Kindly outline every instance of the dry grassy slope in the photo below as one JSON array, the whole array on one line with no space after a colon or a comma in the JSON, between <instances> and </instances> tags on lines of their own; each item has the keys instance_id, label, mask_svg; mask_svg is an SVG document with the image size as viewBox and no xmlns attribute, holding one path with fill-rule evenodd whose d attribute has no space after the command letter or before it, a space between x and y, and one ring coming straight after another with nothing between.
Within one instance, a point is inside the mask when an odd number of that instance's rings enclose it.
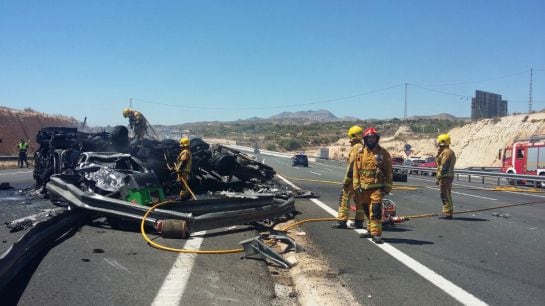
<instances>
[{"instance_id":1,"label":"dry grassy slope","mask_svg":"<svg viewBox=\"0 0 545 306\"><path fill-rule=\"evenodd\" d=\"M44 127L58 126L59 127L71 127L76 125L76 121L72 118L61 116L56 116L30 111L22 111L3 108L0 107L0 139L3 139L0 143L0 155L16 155L18 151L16 146L21 138L28 139L30 142L30 155L34 153L33 149L38 147L35 141L38 130Z\"/></svg>"},{"instance_id":2,"label":"dry grassy slope","mask_svg":"<svg viewBox=\"0 0 545 306\"><path fill-rule=\"evenodd\" d=\"M497 158L498 154L498 150L513 142L517 138L527 138L533 135L540 135L545 134L545 113L540 113L508 116L497 119L485 119L460 127L455 128L448 132L451 135L452 143L451 147L455 152L457 156L457 168L463 168L473 166L501 166ZM389 150L391 154L405 156L403 150L405 142L411 144L413 151L412 155L417 156L432 156L436 155L435 138L417 138L421 136L407 135L392 137L382 137L380 142L382 146ZM330 147L330 158L334 158L335 155L340 157L346 155L348 139L341 139L337 144ZM319 152L312 152L316 154Z\"/></svg>"}]
</instances>

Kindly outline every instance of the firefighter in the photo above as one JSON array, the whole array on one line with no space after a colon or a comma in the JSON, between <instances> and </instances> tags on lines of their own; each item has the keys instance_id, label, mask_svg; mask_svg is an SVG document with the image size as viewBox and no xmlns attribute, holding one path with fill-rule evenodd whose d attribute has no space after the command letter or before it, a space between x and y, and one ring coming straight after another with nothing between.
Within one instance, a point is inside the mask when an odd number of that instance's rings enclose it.
<instances>
[{"instance_id":1,"label":"firefighter","mask_svg":"<svg viewBox=\"0 0 545 306\"><path fill-rule=\"evenodd\" d=\"M436 183L440 188L440 196L442 203L442 216L439 218L446 219L453 219L453 203L451 193L454 174L454 168L456 161L455 153L450 149L451 139L448 134L442 134L437 137L438 151L436 158L437 168Z\"/></svg>"},{"instance_id":2,"label":"firefighter","mask_svg":"<svg viewBox=\"0 0 545 306\"><path fill-rule=\"evenodd\" d=\"M190 140L186 137L182 137L179 142L180 147L181 151L177 158L175 166L175 170L177 174L178 180L181 184L180 198L183 200L187 199L191 196L188 185L190 174L192 161L192 157L190 149L189 150Z\"/></svg>"},{"instance_id":3,"label":"firefighter","mask_svg":"<svg viewBox=\"0 0 545 306\"><path fill-rule=\"evenodd\" d=\"M363 130L360 126L354 125L348 131L349 140L351 147L348 157L347 162L348 163L347 168L343 182L343 187L341 191L339 202L339 206L337 218L339 219L337 223L333 224L331 228L347 228L347 222L349 215L349 204L354 195L354 191L352 183L353 179L353 175L352 170L355 157L359 150L362 148ZM365 217L365 213L361 204L356 203L356 211L354 227L359 229L363 229L363 224Z\"/></svg>"},{"instance_id":4,"label":"firefighter","mask_svg":"<svg viewBox=\"0 0 545 306\"><path fill-rule=\"evenodd\" d=\"M135 110L126 107L123 111L123 118L129 118L129 128L133 131L137 141L142 140L147 131L147 126L148 124L146 119L143 114Z\"/></svg>"},{"instance_id":5,"label":"firefighter","mask_svg":"<svg viewBox=\"0 0 545 306\"><path fill-rule=\"evenodd\" d=\"M363 134L363 139L364 145L359 151L354 162L353 169L353 187L355 191L355 197L356 203L363 206L368 222L367 229L368 233L360 237L367 238L372 237L373 241L378 244L382 242L381 236L382 232L382 203L383 195L390 193L392 186L393 174L391 158L387 150L386 150L378 144L380 137L375 128L370 127L365 130Z\"/></svg>"},{"instance_id":6,"label":"firefighter","mask_svg":"<svg viewBox=\"0 0 545 306\"><path fill-rule=\"evenodd\" d=\"M24 163L28 169L27 153L28 145L28 144L25 140L21 138L19 143L17 146L18 151L19 153L18 166L23 169Z\"/></svg>"}]
</instances>

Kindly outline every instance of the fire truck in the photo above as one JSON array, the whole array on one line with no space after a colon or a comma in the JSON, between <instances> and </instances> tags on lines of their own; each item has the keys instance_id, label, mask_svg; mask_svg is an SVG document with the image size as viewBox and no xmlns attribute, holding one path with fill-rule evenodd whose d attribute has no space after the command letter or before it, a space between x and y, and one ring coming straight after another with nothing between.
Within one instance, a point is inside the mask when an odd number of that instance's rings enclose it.
<instances>
[{"instance_id":1,"label":"fire truck","mask_svg":"<svg viewBox=\"0 0 545 306\"><path fill-rule=\"evenodd\" d=\"M502 172L507 173L530 175L536 175L545 176L545 135L538 136L533 136L526 140L516 140L510 145L503 149L503 153L500 149L499 156L502 162ZM545 187L545 182L540 182L540 187ZM514 184L511 180L510 183Z\"/></svg>"}]
</instances>

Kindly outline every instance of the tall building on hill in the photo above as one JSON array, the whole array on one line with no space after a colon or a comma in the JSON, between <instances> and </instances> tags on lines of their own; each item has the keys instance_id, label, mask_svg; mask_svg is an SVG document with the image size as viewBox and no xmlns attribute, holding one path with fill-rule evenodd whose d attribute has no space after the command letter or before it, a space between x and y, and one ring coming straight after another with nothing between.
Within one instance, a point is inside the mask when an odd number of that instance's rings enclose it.
<instances>
[{"instance_id":1,"label":"tall building on hill","mask_svg":"<svg viewBox=\"0 0 545 306\"><path fill-rule=\"evenodd\" d=\"M476 90L475 96L472 100L471 107L471 120L477 120L483 118L487 118L498 117L507 115L508 108L508 104L507 100L502 100L502 96L497 94Z\"/></svg>"}]
</instances>

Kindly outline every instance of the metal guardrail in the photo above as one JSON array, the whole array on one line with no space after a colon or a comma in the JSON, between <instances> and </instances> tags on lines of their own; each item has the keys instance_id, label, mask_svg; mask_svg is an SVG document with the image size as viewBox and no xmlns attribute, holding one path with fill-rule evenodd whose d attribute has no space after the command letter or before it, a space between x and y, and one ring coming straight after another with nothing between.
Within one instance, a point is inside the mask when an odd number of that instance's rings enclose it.
<instances>
[{"instance_id":1,"label":"metal guardrail","mask_svg":"<svg viewBox=\"0 0 545 306\"><path fill-rule=\"evenodd\" d=\"M19 157L17 156L0 156L0 161L18 161L19 159ZM28 155L27 160L34 160L34 158L33 156L29 156Z\"/></svg>"},{"instance_id":2,"label":"metal guardrail","mask_svg":"<svg viewBox=\"0 0 545 306\"><path fill-rule=\"evenodd\" d=\"M4 290L33 259L44 254L67 232L79 228L80 223L87 218L87 215L81 212L66 211L63 213L55 216L50 219L39 223L31 229L7 250L0 257L0 290Z\"/></svg>"},{"instance_id":3,"label":"metal guardrail","mask_svg":"<svg viewBox=\"0 0 545 306\"><path fill-rule=\"evenodd\" d=\"M270 194L257 194L251 198L227 198L198 200L193 203L189 201L171 205L166 205L160 209L156 209L149 214L145 221L149 225L155 225L158 220L173 219L184 220L188 222L192 232L243 224L278 217L295 212L294 200L293 196L286 199L277 198ZM109 216L117 217L140 222L149 207L133 204L128 202L99 195L95 193L85 192L81 190L76 186L65 181L60 176L52 176L46 187L55 197L62 198L77 207L88 211L92 211Z\"/></svg>"},{"instance_id":4,"label":"metal guardrail","mask_svg":"<svg viewBox=\"0 0 545 306\"><path fill-rule=\"evenodd\" d=\"M541 176L535 175L528 175L512 174L499 172L483 171L479 171L460 169L455 169L454 172L456 176L456 180L460 180L460 176L467 176L469 182L471 182L472 178L479 178L484 185L486 178L493 178L497 180L497 185L501 185L502 180L505 180L508 184L512 184L523 181L526 182L533 182L534 186L539 186L545 187L545 175ZM435 168L411 167L407 166L394 166L394 168L403 169L409 173L412 171L418 174L423 173L430 175L438 171Z\"/></svg>"}]
</instances>

